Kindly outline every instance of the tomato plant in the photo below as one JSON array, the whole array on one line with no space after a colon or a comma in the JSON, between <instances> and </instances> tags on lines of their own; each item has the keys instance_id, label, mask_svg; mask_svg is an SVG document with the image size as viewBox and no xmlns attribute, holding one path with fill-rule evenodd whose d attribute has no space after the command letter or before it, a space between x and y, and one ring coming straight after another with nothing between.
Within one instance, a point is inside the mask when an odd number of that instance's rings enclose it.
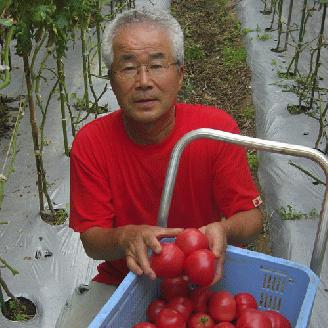
<instances>
[{"instance_id":1,"label":"tomato plant","mask_svg":"<svg viewBox=\"0 0 328 328\"><path fill-rule=\"evenodd\" d=\"M252 294L248 293L239 293L234 296L236 303L236 318L239 318L243 310L247 309L248 308L252 308L257 309L257 303L255 298Z\"/></svg>"},{"instance_id":2,"label":"tomato plant","mask_svg":"<svg viewBox=\"0 0 328 328\"><path fill-rule=\"evenodd\" d=\"M167 304L167 307L175 310L179 312L183 317L185 321L187 321L191 313L192 313L193 307L192 303L190 299L185 297L177 297L173 299Z\"/></svg>"},{"instance_id":3,"label":"tomato plant","mask_svg":"<svg viewBox=\"0 0 328 328\"><path fill-rule=\"evenodd\" d=\"M190 296L190 298L193 304L193 308L195 312L207 312L208 310L208 302L210 297L214 292L207 287L198 287L191 291Z\"/></svg>"},{"instance_id":4,"label":"tomato plant","mask_svg":"<svg viewBox=\"0 0 328 328\"><path fill-rule=\"evenodd\" d=\"M165 309L161 310L157 317L156 324L157 328L184 328L186 327L186 323L183 317L178 311L168 308L163 308Z\"/></svg>"},{"instance_id":5,"label":"tomato plant","mask_svg":"<svg viewBox=\"0 0 328 328\"><path fill-rule=\"evenodd\" d=\"M191 282L200 286L209 286L213 281L215 273L215 256L210 250L206 249L201 249L193 252L185 259L184 266L184 272L189 278Z\"/></svg>"},{"instance_id":6,"label":"tomato plant","mask_svg":"<svg viewBox=\"0 0 328 328\"><path fill-rule=\"evenodd\" d=\"M213 319L209 314L200 312L199 313L193 314L190 318L188 322L188 328L214 328L215 323Z\"/></svg>"},{"instance_id":7,"label":"tomato plant","mask_svg":"<svg viewBox=\"0 0 328 328\"><path fill-rule=\"evenodd\" d=\"M177 276L179 277L162 279L160 283L160 292L161 298L162 298L167 301L179 296L186 297L188 297L190 292L188 281L185 276Z\"/></svg>"},{"instance_id":8,"label":"tomato plant","mask_svg":"<svg viewBox=\"0 0 328 328\"><path fill-rule=\"evenodd\" d=\"M185 254L187 256L191 253L196 250L202 249L206 249L209 247L209 243L207 238L205 234L204 234L199 230L195 228L187 228L177 235L175 243L177 244L177 245Z\"/></svg>"},{"instance_id":9,"label":"tomato plant","mask_svg":"<svg viewBox=\"0 0 328 328\"><path fill-rule=\"evenodd\" d=\"M153 253L150 259L150 263L151 267L159 278L172 278L180 276L182 273L185 256L181 249L174 243L161 243L162 249L160 253L158 254Z\"/></svg>"},{"instance_id":10,"label":"tomato plant","mask_svg":"<svg viewBox=\"0 0 328 328\"><path fill-rule=\"evenodd\" d=\"M209 301L209 312L212 317L217 321L231 321L235 318L236 314L236 302L234 296L234 295L227 291L219 291L214 293L211 297Z\"/></svg>"},{"instance_id":11,"label":"tomato plant","mask_svg":"<svg viewBox=\"0 0 328 328\"><path fill-rule=\"evenodd\" d=\"M164 300L158 299L153 299L149 304L147 308L147 316L149 321L153 323L157 322L156 321L157 316L162 309L166 306L166 302Z\"/></svg>"},{"instance_id":12,"label":"tomato plant","mask_svg":"<svg viewBox=\"0 0 328 328\"><path fill-rule=\"evenodd\" d=\"M244 310L240 317L237 321L236 326L236 328L272 328L271 322L270 321L265 315L262 311L257 310L257 309L250 308Z\"/></svg>"},{"instance_id":13,"label":"tomato plant","mask_svg":"<svg viewBox=\"0 0 328 328\"><path fill-rule=\"evenodd\" d=\"M270 320L272 327L273 328L291 328L291 325L289 321L286 317L279 313L275 311L271 310L262 311L264 312L262 313Z\"/></svg>"}]
</instances>

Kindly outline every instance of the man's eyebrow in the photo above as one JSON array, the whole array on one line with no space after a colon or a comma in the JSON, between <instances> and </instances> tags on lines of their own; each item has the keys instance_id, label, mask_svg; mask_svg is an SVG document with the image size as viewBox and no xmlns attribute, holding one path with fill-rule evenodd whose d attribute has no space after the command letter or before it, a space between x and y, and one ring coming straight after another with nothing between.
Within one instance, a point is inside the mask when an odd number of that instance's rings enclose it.
<instances>
[{"instance_id":1,"label":"man's eyebrow","mask_svg":"<svg viewBox=\"0 0 328 328\"><path fill-rule=\"evenodd\" d=\"M165 54L161 52L156 53L150 54L149 58L152 59L163 59L165 58Z\"/></svg>"},{"instance_id":2,"label":"man's eyebrow","mask_svg":"<svg viewBox=\"0 0 328 328\"><path fill-rule=\"evenodd\" d=\"M126 61L135 60L136 58L136 56L132 54L122 54L119 59L121 63L122 62Z\"/></svg>"},{"instance_id":3,"label":"man's eyebrow","mask_svg":"<svg viewBox=\"0 0 328 328\"><path fill-rule=\"evenodd\" d=\"M125 62L138 59L137 58L136 55L132 54L122 54L121 56L120 54L119 61L121 62ZM149 59L151 60L156 59L164 59L166 57L164 53L160 52L156 52L149 55Z\"/></svg>"}]
</instances>

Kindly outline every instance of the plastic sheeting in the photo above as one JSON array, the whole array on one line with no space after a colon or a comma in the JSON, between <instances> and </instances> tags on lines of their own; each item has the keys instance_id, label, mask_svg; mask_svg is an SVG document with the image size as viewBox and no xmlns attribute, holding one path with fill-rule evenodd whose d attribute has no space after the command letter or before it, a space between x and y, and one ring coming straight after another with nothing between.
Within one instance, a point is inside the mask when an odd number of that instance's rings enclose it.
<instances>
[{"instance_id":1,"label":"plastic sheeting","mask_svg":"<svg viewBox=\"0 0 328 328\"><path fill-rule=\"evenodd\" d=\"M278 71L285 72L293 53L292 47L287 53L280 54L270 51L277 45L277 31L271 32L265 32L265 28L269 27L271 22L271 16L265 16L260 13L264 5L262 1L243 0L237 6L242 28L255 31L248 32L245 37L245 44L247 51L248 62L252 72L253 101L256 108L256 117L257 137L265 139L303 145L310 147L314 147L319 129L318 122L303 114L299 115L290 115L287 110L287 104L297 104L297 99L294 94L285 92L275 83L281 81L277 74ZM314 209L319 213L323 199L324 189L323 185L314 185L311 178L289 163L290 160L325 182L325 177L320 167L310 160L283 155L267 153L259 153L259 178L265 200L270 226L273 255L309 265L311 257L319 219L282 220L277 210L282 207L291 206L293 211L308 214ZM328 258L326 253L321 273L321 281L314 305L311 321L311 328L326 328L328 320L328 288ZM307 40L313 39L318 35L321 19L321 15L315 12L308 22L306 33ZM323 86L327 87L328 65L327 60L328 56L326 48L322 53L321 60L320 75L324 77ZM302 1L294 1L293 22L300 23ZM304 52L301 57L299 68L304 74L309 68L309 53ZM271 35L272 39L262 42L257 36L265 33ZM287 22L287 6L290 2L286 0L283 10L283 21ZM314 1L308 1L308 6L312 5ZM326 19L326 29L328 23Z\"/></svg>"},{"instance_id":2,"label":"plastic sheeting","mask_svg":"<svg viewBox=\"0 0 328 328\"><path fill-rule=\"evenodd\" d=\"M75 233L67 226L68 222L60 226L51 226L41 220L38 214L39 210L39 203L37 194L35 162L28 111L26 111L21 123L17 140L18 151L15 164L15 172L10 176L6 185L5 197L0 214L0 221L6 221L10 223L0 225L0 256L20 272L14 277L8 269L2 269L1 274L13 294L17 296L23 296L33 301L37 307L37 314L34 319L26 322L13 322L7 319L0 313L0 328L53 328L62 307L75 288L81 284L88 284L90 280L96 273L96 267L99 261L94 261L86 255L79 238L79 234ZM45 140L49 142L44 151L44 165L50 187L50 196L57 208L64 208L69 209L69 160L64 154L60 109L56 94L49 108L45 129ZM80 98L83 94L83 85L81 51L80 43L76 42L74 46L70 47L65 60L65 68L67 88L69 93L76 93ZM6 96L11 97L17 97L25 92L22 60L14 55L15 51L13 48L12 63L14 67L11 84L6 90ZM136 1L136 8L152 6L164 10L170 7L170 2L163 0L141 1ZM107 105L111 111L117 109L117 101L109 88L98 105ZM8 146L8 139L1 139L0 144L0 167L2 168ZM93 83L98 96L103 90L106 80L94 78ZM54 82L49 79L49 85L42 83L42 93L43 99L47 96ZM55 61L51 58L47 65L53 68L57 67ZM52 256L44 256L48 253L52 252ZM93 65L96 72L97 63ZM70 135L69 144L73 141Z\"/></svg>"}]
</instances>

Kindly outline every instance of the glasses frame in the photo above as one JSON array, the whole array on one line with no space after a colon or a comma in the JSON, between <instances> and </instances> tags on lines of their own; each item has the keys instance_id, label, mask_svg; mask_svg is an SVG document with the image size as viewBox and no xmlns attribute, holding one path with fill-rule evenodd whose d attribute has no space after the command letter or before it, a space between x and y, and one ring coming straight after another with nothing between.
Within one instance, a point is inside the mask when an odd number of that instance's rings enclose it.
<instances>
[{"instance_id":1,"label":"glasses frame","mask_svg":"<svg viewBox=\"0 0 328 328\"><path fill-rule=\"evenodd\" d=\"M123 70L113 70L112 73L116 75L120 80L125 81L132 80L136 80L137 77L140 73L141 66L146 68L146 71L150 78L154 79L154 77L152 75L150 68L151 64L147 63L149 64L140 64L136 65L137 70L135 74L130 76L125 76L121 75L121 74ZM167 72L170 66L177 65L179 65L179 63L177 60L176 62L168 63L165 65L163 65L163 69L164 68L167 70L164 72Z\"/></svg>"}]
</instances>

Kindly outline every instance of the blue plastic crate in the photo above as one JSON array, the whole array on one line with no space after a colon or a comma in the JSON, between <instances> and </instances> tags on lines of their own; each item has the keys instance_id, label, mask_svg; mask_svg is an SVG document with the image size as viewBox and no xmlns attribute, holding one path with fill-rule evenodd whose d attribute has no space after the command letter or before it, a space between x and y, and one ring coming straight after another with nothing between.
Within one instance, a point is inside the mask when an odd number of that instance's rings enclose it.
<instances>
[{"instance_id":1,"label":"blue plastic crate","mask_svg":"<svg viewBox=\"0 0 328 328\"><path fill-rule=\"evenodd\" d=\"M309 322L316 292L320 280L309 268L287 260L231 246L228 245L224 269L224 276L218 284L212 287L216 290L225 289L235 294L239 292L248 292L254 295L257 300L260 309L270 309L278 311L289 319L293 327L300 328L306 328ZM132 273L129 273L89 326L89 328L130 328L139 321L146 321L146 308L152 299L159 296L159 280L152 281L143 276L138 277Z\"/></svg>"}]
</instances>

